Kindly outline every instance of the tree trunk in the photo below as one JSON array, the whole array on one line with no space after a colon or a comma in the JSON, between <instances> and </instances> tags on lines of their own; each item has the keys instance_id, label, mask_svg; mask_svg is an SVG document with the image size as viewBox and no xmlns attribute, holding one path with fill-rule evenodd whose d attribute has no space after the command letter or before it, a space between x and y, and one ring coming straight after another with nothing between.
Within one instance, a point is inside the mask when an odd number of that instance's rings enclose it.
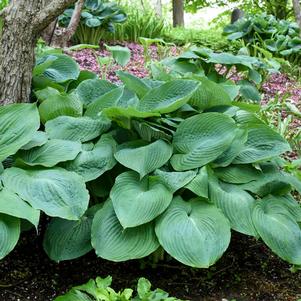
<instances>
[{"instance_id":1,"label":"tree trunk","mask_svg":"<svg viewBox=\"0 0 301 301\"><path fill-rule=\"evenodd\" d=\"M30 93L31 84L32 70L34 63L34 50L38 37L34 30L33 25L31 20L34 19L40 8L41 0L33 1L28 1L24 0L18 1L14 0L8 10L8 14L4 21L0 43L0 103L5 104L15 102L28 102Z\"/></svg>"},{"instance_id":2,"label":"tree trunk","mask_svg":"<svg viewBox=\"0 0 301 301\"><path fill-rule=\"evenodd\" d=\"M175 27L179 26L184 27L184 0L173 0L173 26Z\"/></svg>"},{"instance_id":3,"label":"tree trunk","mask_svg":"<svg viewBox=\"0 0 301 301\"><path fill-rule=\"evenodd\" d=\"M57 15L61 14L66 7L75 2L75 0L54 0L43 6L44 0L13 0L7 8L1 11L0 15L3 19L3 27L2 34L0 38L0 104L4 104L20 102L29 102L30 98L31 83L32 77L32 71L35 61L34 51L38 37L40 36L41 31L45 28L54 20Z\"/></svg>"},{"instance_id":4,"label":"tree trunk","mask_svg":"<svg viewBox=\"0 0 301 301\"><path fill-rule=\"evenodd\" d=\"M301 36L301 6L299 0L293 0L293 5L296 21L299 26L300 30L300 38Z\"/></svg>"}]
</instances>

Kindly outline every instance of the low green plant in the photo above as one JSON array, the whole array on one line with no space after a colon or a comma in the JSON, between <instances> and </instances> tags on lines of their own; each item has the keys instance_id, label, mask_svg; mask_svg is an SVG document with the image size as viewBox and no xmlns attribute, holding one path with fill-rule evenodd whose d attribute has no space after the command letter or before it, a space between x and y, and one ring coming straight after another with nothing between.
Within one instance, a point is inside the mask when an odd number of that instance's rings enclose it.
<instances>
[{"instance_id":1,"label":"low green plant","mask_svg":"<svg viewBox=\"0 0 301 301\"><path fill-rule=\"evenodd\" d=\"M105 278L97 277L96 280L91 280L87 283L83 285L74 287L66 294L57 298L53 301L154 301L152 300L161 301L180 301L182 300L172 297L170 297L169 294L162 290L161 289L151 290L151 284L148 280L144 278L140 278L138 281L137 288L135 294L133 290L129 288L125 289L121 291L117 292L112 288L110 287L112 282L112 277L109 276Z\"/></svg>"},{"instance_id":2,"label":"low green plant","mask_svg":"<svg viewBox=\"0 0 301 301\"><path fill-rule=\"evenodd\" d=\"M96 0L86 0L84 6L81 16L80 22L73 38L77 43L84 44L89 44L98 45L103 38L106 32L114 32L116 25L122 23L126 21L127 17L123 10L115 3ZM59 24L64 27L67 27L71 19L74 9L75 8L68 8L59 18Z\"/></svg>"},{"instance_id":3,"label":"low green plant","mask_svg":"<svg viewBox=\"0 0 301 301\"><path fill-rule=\"evenodd\" d=\"M93 249L99 257L117 262L146 257L161 248L181 263L198 268L207 268L216 262L229 246L232 230L261 239L281 258L295 265L301 265L301 207L292 195L294 190L301 192L301 183L296 177L282 170L279 164L279 156L291 149L287 141L250 111L250 104L233 102L231 89L223 89L205 76L189 76L165 80L141 79L125 72L117 73L123 84L119 86L98 78L92 73L80 70L74 60L63 54L45 54L38 58L33 77L33 90L38 102L30 104L15 104L0 107L0 186L0 237L3 242L0 246L0 259L12 251L18 241L21 231L21 220L28 220L34 227L38 228L40 213L51 217L44 236L44 250L53 261L69 260L82 256Z\"/></svg>"},{"instance_id":4,"label":"low green plant","mask_svg":"<svg viewBox=\"0 0 301 301\"><path fill-rule=\"evenodd\" d=\"M233 24L228 25L224 28L224 32L230 41L241 39L245 42L251 53L256 55L256 46L268 50L276 57L282 57L287 59L296 66L300 63L301 45L301 39L299 35L300 30L298 25L296 23L285 20L278 20L272 15L261 14L259 15L250 15L238 20L238 21Z\"/></svg>"},{"instance_id":5,"label":"low green plant","mask_svg":"<svg viewBox=\"0 0 301 301\"><path fill-rule=\"evenodd\" d=\"M153 76L157 79L180 78L186 77L192 74L194 77L205 76L216 83L223 89L228 92L233 100L237 100L242 99L254 102L258 102L262 99L259 90L262 83L270 72L276 72L280 66L269 60L264 60L252 57L246 54L234 55L230 53L218 53L206 48L192 47L177 57L167 58L158 63L154 63L152 67Z\"/></svg>"},{"instance_id":6,"label":"low green plant","mask_svg":"<svg viewBox=\"0 0 301 301\"><path fill-rule=\"evenodd\" d=\"M217 52L228 52L237 53L241 46L241 41L235 41L231 43L228 41L226 37L222 35L222 30L209 29L207 30L193 29L189 29L178 27L176 28L169 28L164 37L164 40L170 42L174 43L179 46L183 46L189 44L198 45L196 46L209 48Z\"/></svg>"},{"instance_id":7,"label":"low green plant","mask_svg":"<svg viewBox=\"0 0 301 301\"><path fill-rule=\"evenodd\" d=\"M165 24L164 20L155 15L153 11L148 10L142 11L132 6L127 6L123 8L127 13L127 21L123 24L118 24L115 29L115 31L111 33L107 33L104 38L105 41L128 41L137 43L141 37L152 39L159 38L163 38L167 29L165 29L169 26Z\"/></svg>"}]
</instances>

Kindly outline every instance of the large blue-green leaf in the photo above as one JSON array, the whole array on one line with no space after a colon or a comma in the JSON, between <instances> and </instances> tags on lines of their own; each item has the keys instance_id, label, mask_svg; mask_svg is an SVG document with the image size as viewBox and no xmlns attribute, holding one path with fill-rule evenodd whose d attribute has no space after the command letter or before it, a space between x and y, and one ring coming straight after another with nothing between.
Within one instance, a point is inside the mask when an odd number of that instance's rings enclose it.
<instances>
[{"instance_id":1,"label":"large blue-green leaf","mask_svg":"<svg viewBox=\"0 0 301 301\"><path fill-rule=\"evenodd\" d=\"M186 188L194 193L198 196L205 198L208 198L209 196L209 178L208 171L206 166L205 166L201 168L198 173L190 183L184 187Z\"/></svg>"},{"instance_id":2,"label":"large blue-green leaf","mask_svg":"<svg viewBox=\"0 0 301 301\"><path fill-rule=\"evenodd\" d=\"M141 181L138 173L131 171L122 173L116 178L115 183L111 191L110 196L111 200L112 200L115 212L123 228L135 227L150 222L164 211L169 205L172 199L172 194L166 186L161 183L156 179L153 179L149 177L144 177Z\"/></svg>"},{"instance_id":3,"label":"large blue-green leaf","mask_svg":"<svg viewBox=\"0 0 301 301\"><path fill-rule=\"evenodd\" d=\"M170 158L172 154L172 148L170 144L162 140L158 140L150 144L147 144L142 141L138 141L127 143L121 146L120 150L116 152L115 157L118 162L127 167L138 172L142 178L147 174L151 172L164 165Z\"/></svg>"},{"instance_id":4,"label":"large blue-green leaf","mask_svg":"<svg viewBox=\"0 0 301 301\"><path fill-rule=\"evenodd\" d=\"M110 120L104 117L96 119L94 119L87 117L80 117L60 116L45 123L45 130L51 139L60 139L76 141L84 142L92 140L99 136L110 128L111 124Z\"/></svg>"},{"instance_id":5,"label":"large blue-green leaf","mask_svg":"<svg viewBox=\"0 0 301 301\"><path fill-rule=\"evenodd\" d=\"M172 257L185 264L193 267L206 268L215 263L222 255L229 245L230 239L230 226L229 222L218 208L199 199L188 202L183 201L181 197L176 197L172 202L170 206L164 214L157 219L156 226L156 233L160 243L163 247Z\"/></svg>"},{"instance_id":6,"label":"large blue-green leaf","mask_svg":"<svg viewBox=\"0 0 301 301\"><path fill-rule=\"evenodd\" d=\"M85 113L85 116L95 118L99 117L99 115L103 109L112 107L116 106L118 102L122 96L124 91L123 87L119 87L119 88L114 89L104 94L97 99L96 99L90 104L89 104Z\"/></svg>"},{"instance_id":7,"label":"large blue-green leaf","mask_svg":"<svg viewBox=\"0 0 301 301\"><path fill-rule=\"evenodd\" d=\"M24 219L28 221L34 225L37 229L38 225L40 216L40 212L37 210L33 208L16 194L4 187L0 192L0 211L3 215L4 214L19 218Z\"/></svg>"},{"instance_id":8,"label":"large blue-green leaf","mask_svg":"<svg viewBox=\"0 0 301 301\"><path fill-rule=\"evenodd\" d=\"M19 218L14 217L4 214L0 214L0 259L4 258L5 256L13 250L17 243L19 239L20 233L20 222Z\"/></svg>"},{"instance_id":9,"label":"large blue-green leaf","mask_svg":"<svg viewBox=\"0 0 301 301\"><path fill-rule=\"evenodd\" d=\"M300 205L290 199L283 197L269 196L256 202L253 214L253 221L257 231L265 243L281 258L293 264L300 265L301 263L301 232L300 227L296 221L296 217L292 212L299 210L300 212Z\"/></svg>"},{"instance_id":10,"label":"large blue-green leaf","mask_svg":"<svg viewBox=\"0 0 301 301\"><path fill-rule=\"evenodd\" d=\"M152 112L167 113L175 111L188 102L192 95L196 90L199 84L198 82L190 80L173 80L162 85L158 87L153 88L141 99L137 110L148 112Z\"/></svg>"},{"instance_id":11,"label":"large blue-green leaf","mask_svg":"<svg viewBox=\"0 0 301 301\"><path fill-rule=\"evenodd\" d=\"M153 224L151 223L146 224L133 228L124 229L121 225L114 211L112 202L110 200L105 203L104 207L97 212L93 220L92 227L92 244L98 256L108 260L119 262L128 260L142 258L149 255L155 251L159 246L155 233Z\"/></svg>"},{"instance_id":12,"label":"large blue-green leaf","mask_svg":"<svg viewBox=\"0 0 301 301\"><path fill-rule=\"evenodd\" d=\"M53 218L50 222L45 233L43 244L45 250L48 256L53 260L59 262L59 261L68 260L74 259L84 255L93 249L91 243L91 230L92 222L95 213L101 206L97 205L92 207L77 221L72 221L59 218Z\"/></svg>"},{"instance_id":13,"label":"large blue-green leaf","mask_svg":"<svg viewBox=\"0 0 301 301\"><path fill-rule=\"evenodd\" d=\"M117 162L114 157L115 150L117 145L113 138L109 135L103 135L96 145L90 150L85 150L84 148L74 160L66 163L64 166L67 170L73 171L82 176L86 182L96 179L100 176L105 172L113 168Z\"/></svg>"},{"instance_id":14,"label":"large blue-green leaf","mask_svg":"<svg viewBox=\"0 0 301 301\"><path fill-rule=\"evenodd\" d=\"M47 78L56 83L63 83L69 80L75 80L79 76L80 70L78 65L70 56L62 54L53 54L49 55L46 55L46 58L51 57L55 58L50 65L47 66L47 67L41 75L42 75ZM39 64L35 68L35 69L39 68ZM45 62L45 57L43 57L43 58Z\"/></svg>"},{"instance_id":15,"label":"large blue-green leaf","mask_svg":"<svg viewBox=\"0 0 301 301\"><path fill-rule=\"evenodd\" d=\"M248 130L248 139L244 147L240 153L235 159L232 163L241 164L252 163L273 158L291 149L287 141L283 138L276 132L271 129L266 125L254 124L250 124Z\"/></svg>"},{"instance_id":16,"label":"large blue-green leaf","mask_svg":"<svg viewBox=\"0 0 301 301\"><path fill-rule=\"evenodd\" d=\"M81 116L83 111L82 104L79 100L75 94L65 95L61 94L59 95L55 94L44 101L39 107L39 111L42 123L44 123L59 116L70 116L77 117Z\"/></svg>"},{"instance_id":17,"label":"large blue-green leaf","mask_svg":"<svg viewBox=\"0 0 301 301\"><path fill-rule=\"evenodd\" d=\"M125 85L125 87L131 91L132 91L140 98L141 98L152 88L146 84L143 80L129 73L122 71L118 71L117 74L118 76Z\"/></svg>"},{"instance_id":18,"label":"large blue-green leaf","mask_svg":"<svg viewBox=\"0 0 301 301\"><path fill-rule=\"evenodd\" d=\"M89 197L88 191L86 190L84 181L80 176L75 173L67 171L61 168L54 168L50 169L40 168L26 170L19 168L13 167L5 170L2 175L2 179L5 187L19 195L23 199L29 203L33 208L42 210L49 216L59 217L72 220L76 220L80 218L86 210L88 205Z\"/></svg>"},{"instance_id":19,"label":"large blue-green leaf","mask_svg":"<svg viewBox=\"0 0 301 301\"><path fill-rule=\"evenodd\" d=\"M241 233L254 236L258 235L253 224L252 218L252 214L255 203L255 199L248 193L235 185L219 183L217 179L210 177L209 186L210 195L209 196L210 200L214 202L216 206L220 208L224 214L229 220L232 228L233 229Z\"/></svg>"},{"instance_id":20,"label":"large blue-green leaf","mask_svg":"<svg viewBox=\"0 0 301 301\"><path fill-rule=\"evenodd\" d=\"M151 177L157 180L166 186L173 193L175 192L186 185L190 182L196 177L197 173L196 171L176 172L168 172L159 169L155 171L155 176Z\"/></svg>"},{"instance_id":21,"label":"large blue-green leaf","mask_svg":"<svg viewBox=\"0 0 301 301\"><path fill-rule=\"evenodd\" d=\"M174 169L178 171L188 170L202 166L217 159L221 155L229 148L236 135L237 128L233 119L221 113L210 112L197 115L184 120L178 127L174 136L173 145L176 153L171 159L171 163Z\"/></svg>"},{"instance_id":22,"label":"large blue-green leaf","mask_svg":"<svg viewBox=\"0 0 301 301\"><path fill-rule=\"evenodd\" d=\"M56 165L60 162L76 159L75 158L81 150L81 144L78 142L57 139L53 139L47 141L44 145L27 150L22 150L18 152L18 157L25 163L30 166L35 166L40 165L46 167L52 167Z\"/></svg>"},{"instance_id":23,"label":"large blue-green leaf","mask_svg":"<svg viewBox=\"0 0 301 301\"><path fill-rule=\"evenodd\" d=\"M41 131L36 131L33 136L31 140L29 142L22 146L21 150L28 150L35 147L44 145L48 140L48 137L46 133Z\"/></svg>"},{"instance_id":24,"label":"large blue-green leaf","mask_svg":"<svg viewBox=\"0 0 301 301\"><path fill-rule=\"evenodd\" d=\"M93 102L103 95L111 91L112 90L117 88L117 86L105 80L101 80L97 78L98 79L92 79L86 80L80 83L77 88L76 93L83 104L86 106Z\"/></svg>"},{"instance_id":25,"label":"large blue-green leaf","mask_svg":"<svg viewBox=\"0 0 301 301\"><path fill-rule=\"evenodd\" d=\"M35 133L38 129L40 125L38 111L35 104L13 104L11 105L1 106L0 109L0 162L7 158L9 156L15 153L23 146L29 142L33 137Z\"/></svg>"},{"instance_id":26,"label":"large blue-green leaf","mask_svg":"<svg viewBox=\"0 0 301 301\"><path fill-rule=\"evenodd\" d=\"M207 109L212 107L224 105L231 105L231 99L229 95L224 88L224 87L216 83L205 78L201 78L200 80L201 84L198 88L193 94L189 101L189 103L193 105L198 107L201 110Z\"/></svg>"}]
</instances>

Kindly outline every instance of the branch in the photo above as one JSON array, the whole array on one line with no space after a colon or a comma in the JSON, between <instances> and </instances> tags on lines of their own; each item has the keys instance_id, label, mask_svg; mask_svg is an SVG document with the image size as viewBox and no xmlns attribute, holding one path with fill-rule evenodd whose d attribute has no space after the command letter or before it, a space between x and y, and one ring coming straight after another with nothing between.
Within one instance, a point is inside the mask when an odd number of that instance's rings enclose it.
<instances>
[{"instance_id":1,"label":"branch","mask_svg":"<svg viewBox=\"0 0 301 301\"><path fill-rule=\"evenodd\" d=\"M41 10L38 16L34 22L34 28L35 28L37 33L38 33L48 26L51 22L55 20L56 17L63 13L64 10L69 6L75 3L77 1L75 0L53 0L43 8Z\"/></svg>"},{"instance_id":2,"label":"branch","mask_svg":"<svg viewBox=\"0 0 301 301\"><path fill-rule=\"evenodd\" d=\"M66 40L69 41L74 34L77 28L80 21L81 13L84 4L84 0L78 0L78 1L75 6L75 8L73 12L71 20L65 33L66 35Z\"/></svg>"}]
</instances>

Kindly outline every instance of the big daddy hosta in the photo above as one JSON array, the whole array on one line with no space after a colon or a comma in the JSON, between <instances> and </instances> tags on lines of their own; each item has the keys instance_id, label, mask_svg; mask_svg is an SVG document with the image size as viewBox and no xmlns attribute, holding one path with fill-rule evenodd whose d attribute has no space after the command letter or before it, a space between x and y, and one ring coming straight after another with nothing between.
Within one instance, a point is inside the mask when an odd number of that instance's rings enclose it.
<instances>
[{"instance_id":1,"label":"big daddy hosta","mask_svg":"<svg viewBox=\"0 0 301 301\"><path fill-rule=\"evenodd\" d=\"M85 79L88 74L81 74L79 79L65 83L58 82L50 88L43 86L41 78L35 78L35 92L40 104L16 104L0 108L0 152L1 174L0 209L0 258L8 254L17 243L21 230L21 221L25 220L37 227L41 211L51 217L44 239L45 252L55 261L72 259L83 255L94 248L98 256L109 260L120 261L145 257L162 246L166 252L182 263L195 267L208 267L218 260L229 245L232 230L262 239L277 255L293 264L301 265L301 208L289 193L295 189L301 191L301 186L297 179L281 171L276 162L279 156L290 149L288 143L254 115L216 96L227 93L217 93L213 100L207 101L209 80L196 80L178 79L165 82L146 79L142 80L121 72L121 79L125 85L118 86L99 79ZM201 99L206 100L206 107L202 106Z\"/></svg>"}]
</instances>

